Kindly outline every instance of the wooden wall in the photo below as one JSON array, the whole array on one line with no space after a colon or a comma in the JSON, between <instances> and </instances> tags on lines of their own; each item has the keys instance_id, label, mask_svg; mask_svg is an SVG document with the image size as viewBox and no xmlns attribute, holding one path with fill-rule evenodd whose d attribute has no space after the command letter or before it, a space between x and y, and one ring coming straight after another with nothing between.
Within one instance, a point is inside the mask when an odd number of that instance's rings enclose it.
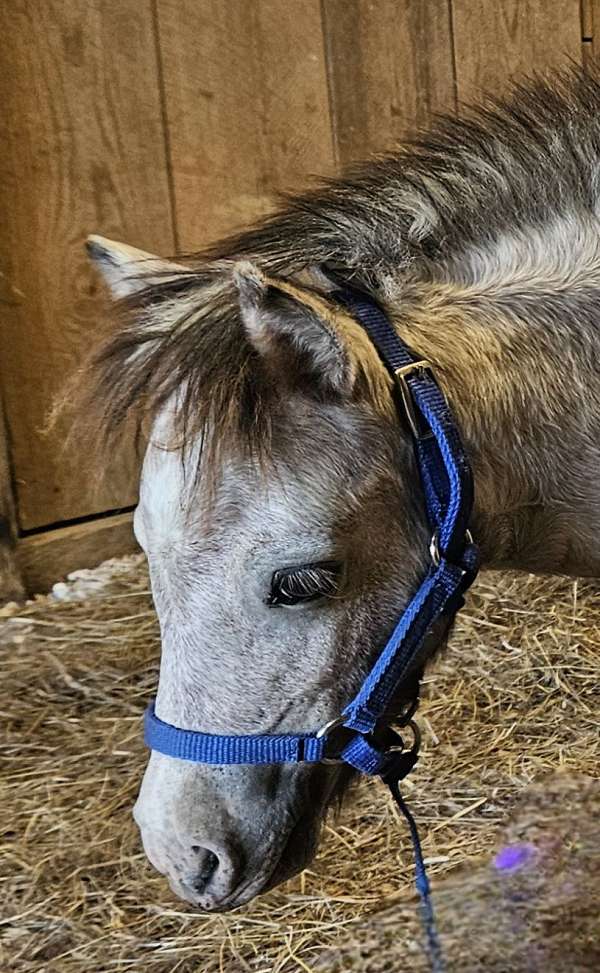
<instances>
[{"instance_id":1,"label":"wooden wall","mask_svg":"<svg viewBox=\"0 0 600 973\"><path fill-rule=\"evenodd\" d=\"M93 231L163 254L192 250L267 211L278 191L302 187L312 173L334 173L348 161L394 145L412 126L425 124L436 110L454 111L483 89L500 90L514 74L593 56L595 34L600 41L600 0L44 0L2 0L0 14L0 389L6 422L0 422L0 523L11 525L0 536L7 594L14 593L18 566L28 588L41 589L71 569L132 548L129 510L136 500L136 470L131 457L117 457L108 477L100 483L76 448L63 451L66 423L47 436L42 431L49 406L98 333L105 327L105 295L86 261L82 241Z\"/></svg>"}]
</instances>

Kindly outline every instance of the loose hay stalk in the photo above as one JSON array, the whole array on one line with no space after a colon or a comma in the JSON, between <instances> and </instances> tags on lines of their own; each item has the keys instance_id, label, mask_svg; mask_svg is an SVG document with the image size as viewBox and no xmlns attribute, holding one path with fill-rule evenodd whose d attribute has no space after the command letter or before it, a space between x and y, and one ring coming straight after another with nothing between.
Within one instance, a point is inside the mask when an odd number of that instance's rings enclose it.
<instances>
[{"instance_id":1,"label":"loose hay stalk","mask_svg":"<svg viewBox=\"0 0 600 973\"><path fill-rule=\"evenodd\" d=\"M0 624L3 696L0 706L5 723L4 772L0 794L2 822L2 968L25 973L101 973L142 970L146 973L311 973L356 970L365 973L425 969L412 884L412 857L406 830L380 784L362 780L340 818L328 820L321 854L308 872L230 916L204 916L174 899L165 882L147 866L130 813L146 757L141 740L140 716L157 680L158 634L143 563L135 557L110 570L111 580L88 600L58 601L40 598L23 609L5 609ZM530 783L558 770L598 777L600 620L598 586L585 582L486 573L479 582L457 624L450 648L428 676L421 718L425 739L422 759L404 790L421 828L453 971L534 969L523 950L538 927L524 924L511 947L490 916L494 907L486 898L489 862L502 826ZM568 951L570 939L557 900L544 903L562 922L544 925L545 944ZM476 930L486 929L488 955L484 962L474 947ZM599 884L582 884L598 915ZM597 969L600 957L588 967L565 957L564 970ZM472 901L475 907L455 909L451 903ZM571 821L578 823L571 791ZM577 939L577 909L570 930Z\"/></svg>"}]
</instances>

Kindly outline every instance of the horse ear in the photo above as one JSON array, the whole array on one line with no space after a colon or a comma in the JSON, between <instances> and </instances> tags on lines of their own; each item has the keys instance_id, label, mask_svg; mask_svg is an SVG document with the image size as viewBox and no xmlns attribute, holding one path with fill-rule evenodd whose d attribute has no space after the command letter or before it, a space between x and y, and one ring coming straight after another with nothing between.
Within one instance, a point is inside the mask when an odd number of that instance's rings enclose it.
<instances>
[{"instance_id":1,"label":"horse ear","mask_svg":"<svg viewBox=\"0 0 600 973\"><path fill-rule=\"evenodd\" d=\"M114 297L122 298L142 290L148 286L184 270L182 266L128 245L96 235L91 235L87 238L86 245L88 254L109 287Z\"/></svg>"},{"instance_id":2,"label":"horse ear","mask_svg":"<svg viewBox=\"0 0 600 973\"><path fill-rule=\"evenodd\" d=\"M286 280L279 280L264 275L260 269L247 261L236 263L233 276L238 289L242 323L252 345L277 374L297 384L304 382L314 388L349 396L357 376L353 353L342 326L343 313L323 295Z\"/></svg>"}]
</instances>

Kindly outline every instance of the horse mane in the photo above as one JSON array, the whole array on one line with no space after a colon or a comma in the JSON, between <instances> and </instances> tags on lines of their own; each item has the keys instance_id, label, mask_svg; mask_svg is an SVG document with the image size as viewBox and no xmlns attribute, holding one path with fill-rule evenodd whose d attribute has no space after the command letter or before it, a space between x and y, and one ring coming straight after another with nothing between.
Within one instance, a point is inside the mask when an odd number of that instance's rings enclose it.
<instances>
[{"instance_id":1,"label":"horse mane","mask_svg":"<svg viewBox=\"0 0 600 973\"><path fill-rule=\"evenodd\" d=\"M176 401L180 442L187 443L211 426L215 449L226 443L263 457L270 453L272 418L279 401L278 391L243 332L231 270L235 260L250 259L269 273L291 278L309 265L323 265L385 300L386 279L403 275L426 280L434 267L466 251L491 245L507 231L542 225L559 214L598 210L600 138L600 73L572 69L516 84L505 99L488 98L461 117L440 116L429 132L416 134L396 152L351 168L343 177L322 182L308 192L285 197L279 210L253 227L182 259L183 268L151 283L116 306L120 326L84 367L77 382L85 402L77 407L93 440L110 444L132 415L137 431L154 418L167 402Z\"/></svg>"}]
</instances>

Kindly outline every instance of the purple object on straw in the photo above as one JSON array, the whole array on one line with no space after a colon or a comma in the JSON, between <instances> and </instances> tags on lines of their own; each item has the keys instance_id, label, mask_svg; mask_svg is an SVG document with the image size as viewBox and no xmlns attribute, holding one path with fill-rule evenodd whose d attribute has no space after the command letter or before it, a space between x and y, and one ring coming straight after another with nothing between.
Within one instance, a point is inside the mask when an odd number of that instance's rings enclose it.
<instances>
[{"instance_id":1,"label":"purple object on straw","mask_svg":"<svg viewBox=\"0 0 600 973\"><path fill-rule=\"evenodd\" d=\"M497 870L504 871L515 871L532 861L536 854L536 849L532 844L521 844L509 845L499 851L493 860L493 865Z\"/></svg>"}]
</instances>

